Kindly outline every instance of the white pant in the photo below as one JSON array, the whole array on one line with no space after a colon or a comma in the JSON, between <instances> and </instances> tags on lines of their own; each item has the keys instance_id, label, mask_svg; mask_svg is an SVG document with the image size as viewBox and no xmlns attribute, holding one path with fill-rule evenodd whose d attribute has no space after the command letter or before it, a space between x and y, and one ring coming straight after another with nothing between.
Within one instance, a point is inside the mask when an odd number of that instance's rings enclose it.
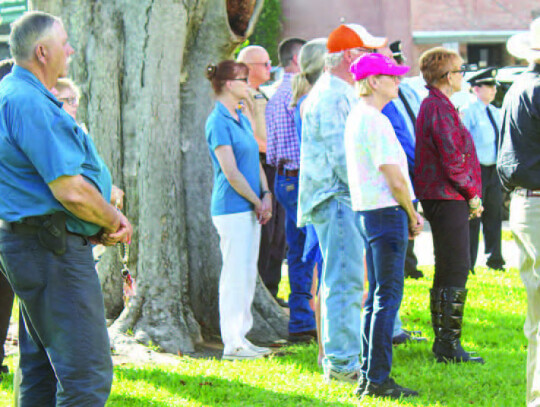
<instances>
[{"instance_id":1,"label":"white pant","mask_svg":"<svg viewBox=\"0 0 540 407\"><path fill-rule=\"evenodd\" d=\"M224 353L230 353L236 348L244 345L245 336L252 327L253 321L251 306L254 296L258 271L257 265L260 241L261 227L256 218L255 212L252 211L211 217L220 237L220 247L222 255L222 267L219 285L219 306L221 335L224 346Z\"/></svg>"},{"instance_id":2,"label":"white pant","mask_svg":"<svg viewBox=\"0 0 540 407\"><path fill-rule=\"evenodd\" d=\"M518 196L514 194L511 199L510 214L510 226L515 238L519 251L518 263L521 277L526 289L528 301L528 307L524 330L525 335L528 340L527 376L527 402L530 407L540 405L540 351L539 347L540 305L540 197L528 197Z\"/></svg>"}]
</instances>

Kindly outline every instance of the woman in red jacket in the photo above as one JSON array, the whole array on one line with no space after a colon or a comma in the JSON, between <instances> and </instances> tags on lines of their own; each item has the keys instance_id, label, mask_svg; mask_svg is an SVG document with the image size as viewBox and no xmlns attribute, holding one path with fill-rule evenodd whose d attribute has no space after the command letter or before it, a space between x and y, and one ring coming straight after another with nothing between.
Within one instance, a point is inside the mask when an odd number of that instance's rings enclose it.
<instances>
[{"instance_id":1,"label":"woman in red jacket","mask_svg":"<svg viewBox=\"0 0 540 407\"><path fill-rule=\"evenodd\" d=\"M433 350L438 362L484 362L481 357L473 357L463 349L460 343L464 307L467 293L465 288L470 267L469 232L468 218L479 216L482 210L480 169L472 138L460 120L458 113L449 98L455 92L460 90L463 77L462 59L456 52L439 47L427 51L420 57L420 68L430 93L423 102L417 119L416 136L415 192L422 204L425 217L431 224L435 259L435 273L430 303L433 329L435 333Z\"/></svg>"}]
</instances>

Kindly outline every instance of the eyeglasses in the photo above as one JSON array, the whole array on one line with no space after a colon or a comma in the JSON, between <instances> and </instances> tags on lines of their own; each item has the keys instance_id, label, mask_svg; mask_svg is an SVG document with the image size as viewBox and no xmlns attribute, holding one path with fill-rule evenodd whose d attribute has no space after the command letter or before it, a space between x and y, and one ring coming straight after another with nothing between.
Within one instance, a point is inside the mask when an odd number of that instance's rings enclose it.
<instances>
[{"instance_id":1,"label":"eyeglasses","mask_svg":"<svg viewBox=\"0 0 540 407\"><path fill-rule=\"evenodd\" d=\"M241 81L247 83L248 83L248 78L246 77L242 78L238 78L230 79L232 81Z\"/></svg>"},{"instance_id":2,"label":"eyeglasses","mask_svg":"<svg viewBox=\"0 0 540 407\"><path fill-rule=\"evenodd\" d=\"M71 106L75 106L78 105L78 98L76 97L70 97L66 98L58 98L58 100Z\"/></svg>"},{"instance_id":3,"label":"eyeglasses","mask_svg":"<svg viewBox=\"0 0 540 407\"><path fill-rule=\"evenodd\" d=\"M257 65L262 65L268 68L271 68L272 66L272 62L273 61L269 60L265 62L249 62L246 64Z\"/></svg>"},{"instance_id":4,"label":"eyeglasses","mask_svg":"<svg viewBox=\"0 0 540 407\"><path fill-rule=\"evenodd\" d=\"M463 75L466 71L467 73L467 69L466 69L462 67L458 70L451 70L447 72L441 76L441 79L447 76L448 74L453 73L461 73Z\"/></svg>"}]
</instances>

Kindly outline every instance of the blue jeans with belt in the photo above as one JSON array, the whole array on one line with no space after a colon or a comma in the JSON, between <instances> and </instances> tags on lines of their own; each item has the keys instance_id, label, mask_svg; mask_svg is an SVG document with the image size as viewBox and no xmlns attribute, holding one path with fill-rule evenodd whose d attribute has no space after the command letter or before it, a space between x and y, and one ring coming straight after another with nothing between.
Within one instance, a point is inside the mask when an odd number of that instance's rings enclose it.
<instances>
[{"instance_id":1,"label":"blue jeans with belt","mask_svg":"<svg viewBox=\"0 0 540 407\"><path fill-rule=\"evenodd\" d=\"M392 338L394 323L402 300L404 281L404 268L408 237L408 218L406 212L399 206L393 206L379 209L361 212L361 228L365 246L369 289L368 296L364 305L364 313L362 323L362 356L361 371L371 383L382 384L390 374L392 362Z\"/></svg>"},{"instance_id":2,"label":"blue jeans with belt","mask_svg":"<svg viewBox=\"0 0 540 407\"><path fill-rule=\"evenodd\" d=\"M19 300L22 318L19 322L20 365L22 377L19 400L19 407L47 407L60 406L95 407L104 406L110 392L112 381L112 364L109 341L105 321L103 298L88 239L74 234L67 234L67 249L65 255L57 256L41 246L36 235L23 235L0 229L0 266Z\"/></svg>"},{"instance_id":3,"label":"blue jeans with belt","mask_svg":"<svg viewBox=\"0 0 540 407\"><path fill-rule=\"evenodd\" d=\"M289 333L299 333L317 329L313 311L310 306L309 302L312 297L311 293L314 265L313 261L302 261L306 236L305 228L297 228L297 221L298 193L298 177L293 177L276 174L275 191L277 201L284 207L286 215L285 224L286 239L288 246L287 256L289 281L290 287L289 306L290 312L289 329Z\"/></svg>"},{"instance_id":4,"label":"blue jeans with belt","mask_svg":"<svg viewBox=\"0 0 540 407\"><path fill-rule=\"evenodd\" d=\"M323 363L323 367L326 373L329 369L340 372L350 372L360 370L359 357L361 350L360 326L364 283L364 246L360 230L360 215L345 203L333 198L317 206L312 215L312 221L317 233L323 257L323 268L320 291L321 301L321 333L325 356Z\"/></svg>"}]
</instances>

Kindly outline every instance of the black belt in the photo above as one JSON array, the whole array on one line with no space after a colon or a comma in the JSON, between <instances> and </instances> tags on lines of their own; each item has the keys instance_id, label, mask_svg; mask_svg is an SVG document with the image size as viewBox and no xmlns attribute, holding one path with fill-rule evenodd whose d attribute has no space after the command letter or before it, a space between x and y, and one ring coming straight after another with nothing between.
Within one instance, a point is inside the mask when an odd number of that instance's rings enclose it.
<instances>
[{"instance_id":1,"label":"black belt","mask_svg":"<svg viewBox=\"0 0 540 407\"><path fill-rule=\"evenodd\" d=\"M25 223L13 222L9 222L0 220L0 229L12 232L19 234L32 235L37 234L41 226Z\"/></svg>"},{"instance_id":2,"label":"black belt","mask_svg":"<svg viewBox=\"0 0 540 407\"><path fill-rule=\"evenodd\" d=\"M282 168L279 168L278 170L278 174L283 176L292 177L298 177L299 173L299 170L286 170Z\"/></svg>"},{"instance_id":3,"label":"black belt","mask_svg":"<svg viewBox=\"0 0 540 407\"><path fill-rule=\"evenodd\" d=\"M40 245L44 248L59 256L65 254L67 248L66 243L66 238L68 233L66 227L66 213L61 211L48 215L24 218L17 222L11 222L1 221L0 228L17 234L34 235L38 238Z\"/></svg>"},{"instance_id":4,"label":"black belt","mask_svg":"<svg viewBox=\"0 0 540 407\"><path fill-rule=\"evenodd\" d=\"M43 223L50 218L51 215L45 215L41 216L36 216L23 218L17 222L8 222L0 219L0 229L8 231L15 233L20 234L30 235L37 234ZM66 230L67 234L70 234L82 237L86 237L85 236L75 233Z\"/></svg>"},{"instance_id":5,"label":"black belt","mask_svg":"<svg viewBox=\"0 0 540 407\"><path fill-rule=\"evenodd\" d=\"M514 191L515 194L520 196L529 197L540 197L540 189L534 190L527 189L521 188L516 188Z\"/></svg>"}]
</instances>

